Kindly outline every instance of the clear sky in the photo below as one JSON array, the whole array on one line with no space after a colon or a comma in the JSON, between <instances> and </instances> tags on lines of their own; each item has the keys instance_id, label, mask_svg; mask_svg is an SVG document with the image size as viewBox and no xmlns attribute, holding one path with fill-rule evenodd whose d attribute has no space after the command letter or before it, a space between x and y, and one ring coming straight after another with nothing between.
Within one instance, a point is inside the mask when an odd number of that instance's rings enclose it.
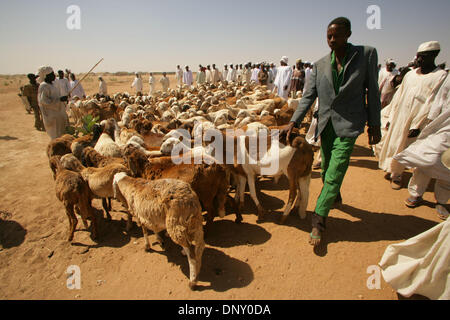
<instances>
[{"instance_id":1,"label":"clear sky","mask_svg":"<svg viewBox=\"0 0 450 320\"><path fill-rule=\"evenodd\" d=\"M50 65L55 69L68 68L77 73L87 72L100 58L106 59L97 67L96 72L137 71L174 71L177 64L190 66L195 72L200 64L205 65L215 63L221 69L224 63L238 63L267 61L278 63L281 56L289 56L289 64L294 64L296 59L315 61L329 52L325 37L327 24L335 17L346 16L351 20L353 34L349 41L354 44L370 45L377 48L380 62L384 64L385 59L394 58L400 67L412 60L420 43L436 39L441 45L441 51L436 63L450 62L450 0L371 0L281 0L277 1L257 0L107 0L2 0L0 4L0 74L9 74L35 72L40 65ZM69 30L65 24L70 15L65 12L70 5L78 5L81 10L81 30ZM380 9L381 29L368 30L366 22L370 15L366 12L368 5L378 5Z\"/></svg>"}]
</instances>

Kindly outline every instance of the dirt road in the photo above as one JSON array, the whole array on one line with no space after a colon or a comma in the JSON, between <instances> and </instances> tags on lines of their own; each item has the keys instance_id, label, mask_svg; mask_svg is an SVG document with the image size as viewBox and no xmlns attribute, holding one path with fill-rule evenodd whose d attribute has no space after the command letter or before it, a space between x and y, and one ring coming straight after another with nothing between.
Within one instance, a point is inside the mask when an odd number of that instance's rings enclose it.
<instances>
[{"instance_id":1,"label":"dirt road","mask_svg":"<svg viewBox=\"0 0 450 320\"><path fill-rule=\"evenodd\" d=\"M434 197L430 189L425 195L425 205L415 209L409 209L402 203L407 196L406 186L410 173L404 181L404 188L398 191L391 190L370 151L365 133L358 138L348 171L342 187L343 207L331 211L322 248L315 252L308 243L311 219L300 220L297 214L290 214L285 225L279 225L278 221L288 196L288 186L285 177L276 186L271 179L262 179L257 185L263 206L270 210L265 223L256 224L256 209L247 192L243 224L234 224L234 215L227 215L225 219L216 219L206 242L200 279L201 290L193 292L188 289L188 264L179 247L167 240L167 252L145 253L141 230L135 225L130 234L125 233L124 213L112 212L112 222L101 221L100 226L100 242L94 243L80 221L72 246L65 240L68 224L63 206L55 197L54 184L45 151L49 139L46 133L36 131L33 126L33 115L26 113L17 95L20 80L14 79L0 82L0 211L0 299L398 299L397 294L382 280L380 289L369 290L366 284L368 277L367 268L378 263L387 245L400 242L432 227L440 222L434 210ZM66 269L72 265L80 266L81 273L81 290L68 290ZM321 188L320 172L315 170L311 184L308 211L312 211ZM107 78L109 92L130 91L131 77L118 77L113 81ZM85 83L85 90L89 95L99 88L96 80ZM101 203L96 200L93 204L100 209ZM113 208L119 209L118 203L113 203Z\"/></svg>"}]
</instances>

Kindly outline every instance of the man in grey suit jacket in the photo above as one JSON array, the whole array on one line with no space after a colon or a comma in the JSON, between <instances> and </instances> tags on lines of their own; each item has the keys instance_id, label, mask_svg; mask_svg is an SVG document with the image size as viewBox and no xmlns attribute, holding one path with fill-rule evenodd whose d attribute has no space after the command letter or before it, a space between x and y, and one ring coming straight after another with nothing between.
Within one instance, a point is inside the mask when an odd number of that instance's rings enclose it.
<instances>
[{"instance_id":1,"label":"man in grey suit jacket","mask_svg":"<svg viewBox=\"0 0 450 320\"><path fill-rule=\"evenodd\" d=\"M369 144L377 144L381 138L380 125L380 115L381 107L378 83L378 60L376 48L366 46L355 46L347 42L351 34L351 24L347 18L340 17L335 19L327 26L327 38L328 44L332 52L315 63L309 79L307 88L289 124L282 129L281 134L285 133L289 136L294 126L299 126L307 112L317 98L319 99L318 122L315 137L321 136L322 178L324 184L316 204L315 211L312 218L312 231L310 235L310 243L317 246L320 242L322 233L325 229L325 220L331 208L335 202L341 202L340 188L349 164L351 154L357 137L364 132L364 128L367 122L369 137Z\"/></svg>"}]
</instances>

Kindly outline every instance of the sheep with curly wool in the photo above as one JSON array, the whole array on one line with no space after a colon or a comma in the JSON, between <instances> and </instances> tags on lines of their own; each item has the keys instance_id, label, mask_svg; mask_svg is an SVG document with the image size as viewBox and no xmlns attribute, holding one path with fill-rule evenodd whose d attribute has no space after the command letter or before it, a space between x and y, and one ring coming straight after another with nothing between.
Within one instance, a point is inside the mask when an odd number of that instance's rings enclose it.
<instances>
[{"instance_id":1,"label":"sheep with curly wool","mask_svg":"<svg viewBox=\"0 0 450 320\"><path fill-rule=\"evenodd\" d=\"M188 259L190 272L189 281L189 286L193 291L196 286L198 277L201 267L203 250L205 246L204 239L202 221L201 206L197 196L188 183L174 179L162 179L151 181L144 179L130 177L123 173L119 173L114 176L113 184L114 188L115 198L122 202L139 222L143 231L145 242L145 250L150 252L151 246L148 240L147 228L151 230L156 234L165 230L173 241L182 247ZM158 240L162 240L159 236Z\"/></svg>"},{"instance_id":2,"label":"sheep with curly wool","mask_svg":"<svg viewBox=\"0 0 450 320\"><path fill-rule=\"evenodd\" d=\"M115 174L121 172L130 173L129 169L125 166L119 163L112 163L99 168L91 167L84 167L78 159L70 153L61 158L61 163L64 168L75 172L79 172L84 180L88 183L89 188L95 197L102 199L102 204L106 214L107 220L111 220L111 216L106 201L107 198L113 198L114 195L112 185L112 181Z\"/></svg>"},{"instance_id":3,"label":"sheep with curly wool","mask_svg":"<svg viewBox=\"0 0 450 320\"><path fill-rule=\"evenodd\" d=\"M86 229L88 228L87 223L87 219L91 219L91 237L95 239L98 233L96 219L96 209L91 206L91 201L92 195L87 184L79 173L68 170L63 167L59 159L59 156L53 156L49 159L51 168L54 173L56 197L63 203L69 222L68 240L72 242L78 221L75 212L77 212L82 218L83 223Z\"/></svg>"}]
</instances>

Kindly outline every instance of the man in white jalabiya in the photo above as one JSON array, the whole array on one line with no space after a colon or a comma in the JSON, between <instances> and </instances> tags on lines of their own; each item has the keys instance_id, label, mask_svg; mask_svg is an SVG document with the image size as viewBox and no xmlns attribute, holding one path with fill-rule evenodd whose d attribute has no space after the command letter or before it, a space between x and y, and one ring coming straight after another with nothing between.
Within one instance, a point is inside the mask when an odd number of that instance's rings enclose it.
<instances>
[{"instance_id":1,"label":"man in white jalabiya","mask_svg":"<svg viewBox=\"0 0 450 320\"><path fill-rule=\"evenodd\" d=\"M211 79L212 83L216 85L221 79L221 75L219 70L216 68L215 64L212 64L211 77Z\"/></svg>"},{"instance_id":2,"label":"man in white jalabiya","mask_svg":"<svg viewBox=\"0 0 450 320\"><path fill-rule=\"evenodd\" d=\"M183 73L183 83L190 87L191 86L193 82L193 77L192 72L193 71L189 70L189 66L185 66L185 71Z\"/></svg>"},{"instance_id":3,"label":"man in white jalabiya","mask_svg":"<svg viewBox=\"0 0 450 320\"><path fill-rule=\"evenodd\" d=\"M246 81L247 84L250 84L251 74L252 74L251 70L251 66L248 62L248 64L246 64L243 72L243 80Z\"/></svg>"},{"instance_id":4,"label":"man in white jalabiya","mask_svg":"<svg viewBox=\"0 0 450 320\"><path fill-rule=\"evenodd\" d=\"M399 74L399 71L395 68L396 66L396 64L394 60L392 59L387 59L386 62L386 66L379 71L379 77L378 81L379 87L382 87L384 83L384 81L388 79L388 78L392 78L392 76Z\"/></svg>"},{"instance_id":5,"label":"man in white jalabiya","mask_svg":"<svg viewBox=\"0 0 450 320\"><path fill-rule=\"evenodd\" d=\"M102 96L106 96L107 94L107 85L105 81L102 77L100 77L98 78L99 82L99 94Z\"/></svg>"},{"instance_id":6,"label":"man in white jalabiya","mask_svg":"<svg viewBox=\"0 0 450 320\"><path fill-rule=\"evenodd\" d=\"M166 72L163 72L163 75L160 80L160 83L162 87L162 91L164 92L168 92L167 91L170 85L170 82L166 75Z\"/></svg>"},{"instance_id":7,"label":"man in white jalabiya","mask_svg":"<svg viewBox=\"0 0 450 320\"><path fill-rule=\"evenodd\" d=\"M413 143L427 122L427 117L438 90L447 76L447 72L435 66L435 60L440 51L440 44L436 41L430 41L420 45L417 54L417 62L419 67L407 73L389 105L382 109L382 127L388 128L380 142L381 148L377 146L374 150L377 150L376 155L379 160L379 167L390 174L391 184L392 189L397 190L401 188L401 180L404 169L404 165L392 158Z\"/></svg>"},{"instance_id":8,"label":"man in white jalabiya","mask_svg":"<svg viewBox=\"0 0 450 320\"><path fill-rule=\"evenodd\" d=\"M210 83L214 82L212 80L212 72L210 66L211 65L207 65L205 72L205 81L206 83Z\"/></svg>"},{"instance_id":9,"label":"man in white jalabiya","mask_svg":"<svg viewBox=\"0 0 450 320\"><path fill-rule=\"evenodd\" d=\"M205 68L201 65L199 65L199 69L196 75L196 78L197 86L204 84L206 80L206 68Z\"/></svg>"},{"instance_id":10,"label":"man in white jalabiya","mask_svg":"<svg viewBox=\"0 0 450 320\"><path fill-rule=\"evenodd\" d=\"M149 95L153 95L153 94L155 91L155 80L152 72L151 74L150 72L149 77L149 85L150 89L149 91Z\"/></svg>"},{"instance_id":11,"label":"man in white jalabiya","mask_svg":"<svg viewBox=\"0 0 450 320\"><path fill-rule=\"evenodd\" d=\"M222 81L223 81L227 80L229 69L228 71L228 67L225 63L224 67L224 71L223 69L221 77Z\"/></svg>"},{"instance_id":12,"label":"man in white jalabiya","mask_svg":"<svg viewBox=\"0 0 450 320\"><path fill-rule=\"evenodd\" d=\"M52 83L55 79L55 75L52 68L48 66L43 66L38 69L38 72L40 84L38 91L38 102L43 118L43 122L47 133L52 140L63 135L68 124L68 117L66 111L64 102L68 101L68 96L60 96L60 90Z\"/></svg>"},{"instance_id":13,"label":"man in white jalabiya","mask_svg":"<svg viewBox=\"0 0 450 320\"><path fill-rule=\"evenodd\" d=\"M235 82L236 80L236 70L237 69L233 68L233 64L230 64L230 68L226 78L227 82Z\"/></svg>"},{"instance_id":14,"label":"man in white jalabiya","mask_svg":"<svg viewBox=\"0 0 450 320\"><path fill-rule=\"evenodd\" d=\"M254 65L252 70L251 71L251 76L250 81L252 81L256 83L257 84L259 83L258 76L258 75L260 71L259 67L255 65Z\"/></svg>"},{"instance_id":15,"label":"man in white jalabiya","mask_svg":"<svg viewBox=\"0 0 450 320\"><path fill-rule=\"evenodd\" d=\"M422 196L425 192L432 178L436 179L434 187L435 198L437 202L436 209L439 217L444 220L448 219L449 213L445 207L450 197L450 170L443 166L441 162L441 156L446 150L450 148L450 78L447 74L446 80L437 93L436 98L430 109L427 117L430 122L419 135L416 141L402 152L393 157L396 161L410 168L415 168L412 176L409 182L408 189L410 197L405 200L406 206L414 208L422 204L423 200Z\"/></svg>"},{"instance_id":16,"label":"man in white jalabiya","mask_svg":"<svg viewBox=\"0 0 450 320\"><path fill-rule=\"evenodd\" d=\"M141 95L143 90L143 84L142 79L139 74L139 73L136 72L135 74L135 78L131 86L132 89L134 86L136 93L136 95Z\"/></svg>"},{"instance_id":17,"label":"man in white jalabiya","mask_svg":"<svg viewBox=\"0 0 450 320\"><path fill-rule=\"evenodd\" d=\"M58 78L55 79L54 84L60 91L60 95L62 96L66 96L69 94L71 87L70 89L70 84L68 79L64 77L64 72L61 70L59 70L58 73Z\"/></svg>"},{"instance_id":18,"label":"man in white jalabiya","mask_svg":"<svg viewBox=\"0 0 450 320\"><path fill-rule=\"evenodd\" d=\"M277 95L285 99L288 99L289 92L291 79L292 75L292 69L288 64L288 57L284 56L283 56L280 61L281 66L277 68L277 74L274 83L274 85L277 89Z\"/></svg>"},{"instance_id":19,"label":"man in white jalabiya","mask_svg":"<svg viewBox=\"0 0 450 320\"><path fill-rule=\"evenodd\" d=\"M80 99L85 99L86 97L86 95L82 85L81 84L77 79L76 81L75 75L76 74L72 73L70 75L71 80L70 83L71 97L74 98L76 97Z\"/></svg>"},{"instance_id":20,"label":"man in white jalabiya","mask_svg":"<svg viewBox=\"0 0 450 320\"><path fill-rule=\"evenodd\" d=\"M313 68L312 69L312 64L310 62L306 61L304 64L305 69L305 73L304 86L302 91L305 93L308 87L308 81L312 72Z\"/></svg>"},{"instance_id":21,"label":"man in white jalabiya","mask_svg":"<svg viewBox=\"0 0 450 320\"><path fill-rule=\"evenodd\" d=\"M181 87L183 82L183 71L180 67L180 65L177 65L177 68L176 73L175 73L178 86Z\"/></svg>"}]
</instances>

